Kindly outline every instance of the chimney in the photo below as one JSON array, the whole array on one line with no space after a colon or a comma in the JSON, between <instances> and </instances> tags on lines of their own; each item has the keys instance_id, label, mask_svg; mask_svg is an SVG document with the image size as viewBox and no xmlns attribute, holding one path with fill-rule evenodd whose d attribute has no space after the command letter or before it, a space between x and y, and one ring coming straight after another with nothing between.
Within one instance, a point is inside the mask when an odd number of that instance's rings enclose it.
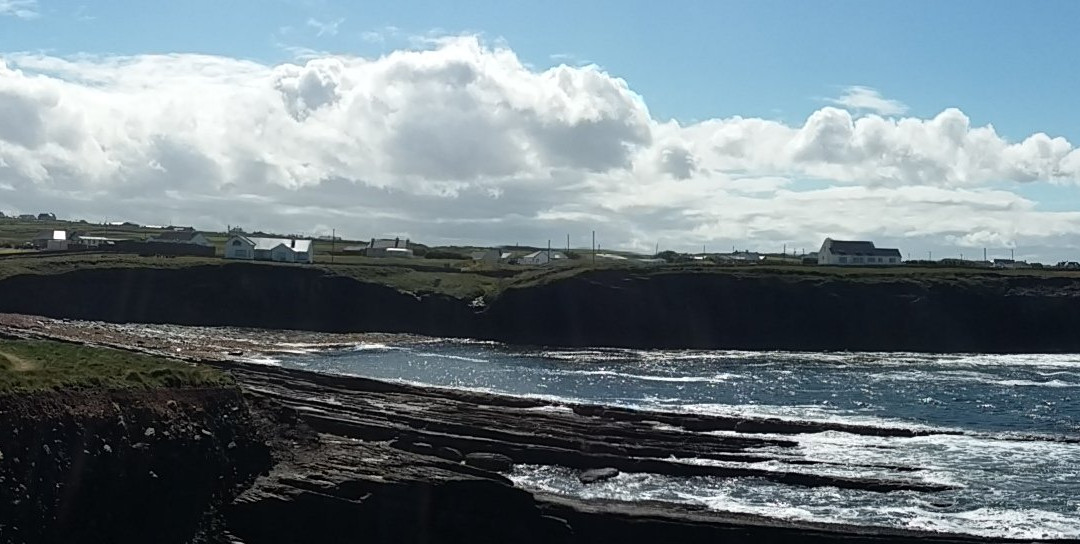
<instances>
[{"instance_id":1,"label":"chimney","mask_svg":"<svg viewBox=\"0 0 1080 544\"><path fill-rule=\"evenodd\" d=\"M399 247L400 238L399 237L395 237L395 242L394 246L395 248Z\"/></svg>"},{"instance_id":2,"label":"chimney","mask_svg":"<svg viewBox=\"0 0 1080 544\"><path fill-rule=\"evenodd\" d=\"M371 243L370 241L369 247L370 249L374 249L375 245L375 238L371 238Z\"/></svg>"},{"instance_id":3,"label":"chimney","mask_svg":"<svg viewBox=\"0 0 1080 544\"><path fill-rule=\"evenodd\" d=\"M295 248L295 239L290 239L290 248Z\"/></svg>"}]
</instances>

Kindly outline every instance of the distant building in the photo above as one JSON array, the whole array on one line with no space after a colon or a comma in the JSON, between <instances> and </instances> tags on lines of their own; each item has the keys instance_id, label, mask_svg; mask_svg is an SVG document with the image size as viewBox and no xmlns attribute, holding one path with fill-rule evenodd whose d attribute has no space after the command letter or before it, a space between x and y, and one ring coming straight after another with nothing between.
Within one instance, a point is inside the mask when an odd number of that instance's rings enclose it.
<instances>
[{"instance_id":1,"label":"distant building","mask_svg":"<svg viewBox=\"0 0 1080 544\"><path fill-rule=\"evenodd\" d=\"M1032 268L1032 265L1024 261L1018 261L1011 259L993 259L992 264L993 268L1006 269L1025 269Z\"/></svg>"},{"instance_id":2,"label":"distant building","mask_svg":"<svg viewBox=\"0 0 1080 544\"><path fill-rule=\"evenodd\" d=\"M41 213L37 215L37 220L42 221L56 221L57 219L54 213Z\"/></svg>"},{"instance_id":3,"label":"distant building","mask_svg":"<svg viewBox=\"0 0 1080 544\"><path fill-rule=\"evenodd\" d=\"M519 264L537 266L542 266L560 260L566 260L566 256L559 252L546 250L541 250L526 255L518 259Z\"/></svg>"},{"instance_id":4,"label":"distant building","mask_svg":"<svg viewBox=\"0 0 1080 544\"><path fill-rule=\"evenodd\" d=\"M98 236L73 235L70 239L71 244L75 244L84 248L97 248L125 240Z\"/></svg>"},{"instance_id":5,"label":"distant building","mask_svg":"<svg viewBox=\"0 0 1080 544\"><path fill-rule=\"evenodd\" d=\"M485 262L483 263L495 265L510 258L512 254L497 248L494 248L473 252L471 256L474 261Z\"/></svg>"},{"instance_id":6,"label":"distant building","mask_svg":"<svg viewBox=\"0 0 1080 544\"><path fill-rule=\"evenodd\" d=\"M40 232L33 238L32 242L35 248L46 250L60 251L68 249L68 238L66 230L46 230Z\"/></svg>"},{"instance_id":7,"label":"distant building","mask_svg":"<svg viewBox=\"0 0 1080 544\"><path fill-rule=\"evenodd\" d=\"M344 249L347 252L358 252L365 256L370 257L382 258L387 257L395 257L410 258L414 256L413 250L409 248L409 239L403 240L399 238L389 239L372 239L369 243L358 246L351 246Z\"/></svg>"},{"instance_id":8,"label":"distant building","mask_svg":"<svg viewBox=\"0 0 1080 544\"><path fill-rule=\"evenodd\" d=\"M224 257L228 259L249 260L302 263L313 263L313 244L311 240L303 240L283 238L271 238L250 236L234 235L226 241Z\"/></svg>"},{"instance_id":9,"label":"distant building","mask_svg":"<svg viewBox=\"0 0 1080 544\"><path fill-rule=\"evenodd\" d=\"M877 248L871 241L842 241L826 238L818 253L818 265L860 266L875 266L900 264L901 260L901 255L898 249L888 248Z\"/></svg>"},{"instance_id":10,"label":"distant building","mask_svg":"<svg viewBox=\"0 0 1080 544\"><path fill-rule=\"evenodd\" d=\"M37 216L30 214L22 214L18 216L18 220L31 221L37 220Z\"/></svg>"},{"instance_id":11,"label":"distant building","mask_svg":"<svg viewBox=\"0 0 1080 544\"><path fill-rule=\"evenodd\" d=\"M171 230L162 233L155 237L150 238L147 242L160 243L175 243L192 244L207 247L213 246L203 234L193 230Z\"/></svg>"}]
</instances>

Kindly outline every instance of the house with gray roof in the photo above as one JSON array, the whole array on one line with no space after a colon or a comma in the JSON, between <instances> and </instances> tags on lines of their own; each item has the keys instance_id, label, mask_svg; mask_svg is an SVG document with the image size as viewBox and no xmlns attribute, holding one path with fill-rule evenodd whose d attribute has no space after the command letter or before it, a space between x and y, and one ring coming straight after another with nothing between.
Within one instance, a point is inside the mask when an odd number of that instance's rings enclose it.
<instances>
[{"instance_id":1,"label":"house with gray roof","mask_svg":"<svg viewBox=\"0 0 1080 544\"><path fill-rule=\"evenodd\" d=\"M241 235L233 235L226 242L224 255L226 259L253 260L300 263L313 263L314 248L311 240L261 237Z\"/></svg>"},{"instance_id":2,"label":"house with gray roof","mask_svg":"<svg viewBox=\"0 0 1080 544\"><path fill-rule=\"evenodd\" d=\"M819 265L858 266L877 266L896 265L901 263L901 254L898 249L890 248L877 248L872 241L843 241L826 238L819 251L817 261Z\"/></svg>"}]
</instances>

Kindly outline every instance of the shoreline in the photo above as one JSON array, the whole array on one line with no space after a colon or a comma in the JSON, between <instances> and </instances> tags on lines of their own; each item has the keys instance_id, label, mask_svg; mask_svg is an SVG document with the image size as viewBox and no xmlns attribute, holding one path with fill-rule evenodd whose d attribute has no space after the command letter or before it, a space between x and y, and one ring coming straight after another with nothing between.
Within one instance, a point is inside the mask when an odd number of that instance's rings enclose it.
<instances>
[{"instance_id":1,"label":"shoreline","mask_svg":"<svg viewBox=\"0 0 1080 544\"><path fill-rule=\"evenodd\" d=\"M1029 540L839 524L802 522L712 510L685 504L579 499L515 487L503 474L508 465L551 464L583 472L598 469L656 474L772 478L789 485L846 487L876 492L934 493L940 488L911 480L899 466L894 479L838 477L689 465L668 458L675 452L702 458L759 462L769 457L741 450L764 444L785 450L794 446L783 435L837 430L856 433L907 436L910 430L763 419L624 409L396 383L236 361L230 351L242 342L217 346L209 331L235 341L239 329L185 329L165 327L162 339L181 332L191 333L205 343L200 349L170 350L174 342L150 340L139 326L77 323L26 316L0 315L0 331L176 357L226 370L237 380L249 408L258 419L274 422L263 427L277 464L219 510L230 539L249 544L274 544L298 541L338 542L349 531L384 531L376 541L393 541L409 531L388 532L390 521L374 515L393 497L396 522L415 525L420 515L430 527L461 536L438 541L596 542L603 541L643 542L647 532L659 540L754 542L773 539L815 542L1025 542ZM438 339L410 336L286 333L284 342L332 348L359 342L411 341L420 344ZM450 520L427 518L419 500L435 500L439 508L461 513ZM291 533L305 521L324 525L315 535ZM338 512L343 519L366 520L361 526L324 518L326 511ZM488 505L466 512L462 501ZM701 431L733 430L730 436L714 436ZM504 520L482 524L497 511ZM280 341L279 331L260 331ZM129 335L109 334L113 327ZM470 454L486 460L469 462Z\"/></svg>"}]
</instances>

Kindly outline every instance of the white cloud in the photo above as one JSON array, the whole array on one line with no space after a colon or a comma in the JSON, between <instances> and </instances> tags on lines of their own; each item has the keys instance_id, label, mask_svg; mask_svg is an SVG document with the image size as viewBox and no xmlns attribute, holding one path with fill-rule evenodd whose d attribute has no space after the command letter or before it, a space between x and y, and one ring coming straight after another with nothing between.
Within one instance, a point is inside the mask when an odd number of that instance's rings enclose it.
<instances>
[{"instance_id":1,"label":"white cloud","mask_svg":"<svg viewBox=\"0 0 1080 544\"><path fill-rule=\"evenodd\" d=\"M990 126L973 128L964 113L951 108L931 118L882 118L825 106L797 125L752 118L713 119L687 125L656 121L628 83L594 66L531 69L506 46L487 46L474 37L444 38L423 50L401 50L376 59L321 55L301 63L272 66L230 58L194 55L61 58L13 53L0 60L0 119L18 121L0 124L0 183L7 187L0 201L2 211L50 211L91 220L119 216L149 223L192 223L209 229L231 224L293 232L333 229L360 239L392 232L428 242L541 243L572 233L576 244L588 245L588 231L600 228L603 247L651 250L658 238L677 250L698 247L815 247L823 237L872 237L913 251L1009 244L1052 257L1080 250L1080 213L1041 211L1036 203L1007 190L1007 183L1080 183L1080 152L1066 140L1037 133L1017 143L1004 140Z\"/></svg>"},{"instance_id":2,"label":"white cloud","mask_svg":"<svg viewBox=\"0 0 1080 544\"><path fill-rule=\"evenodd\" d=\"M39 16L37 0L0 0L0 17L5 16L11 16L23 19L32 19Z\"/></svg>"},{"instance_id":3,"label":"white cloud","mask_svg":"<svg viewBox=\"0 0 1080 544\"><path fill-rule=\"evenodd\" d=\"M329 36L336 36L339 30L339 26L345 21L342 17L331 21L321 21L314 18L310 18L306 21L306 25L316 30L316 37Z\"/></svg>"},{"instance_id":4,"label":"white cloud","mask_svg":"<svg viewBox=\"0 0 1080 544\"><path fill-rule=\"evenodd\" d=\"M905 114L908 110L908 106L899 101L885 98L875 89L863 86L851 86L844 89L844 93L838 98L828 100L828 102L853 110L863 112L869 112L888 116Z\"/></svg>"}]
</instances>

